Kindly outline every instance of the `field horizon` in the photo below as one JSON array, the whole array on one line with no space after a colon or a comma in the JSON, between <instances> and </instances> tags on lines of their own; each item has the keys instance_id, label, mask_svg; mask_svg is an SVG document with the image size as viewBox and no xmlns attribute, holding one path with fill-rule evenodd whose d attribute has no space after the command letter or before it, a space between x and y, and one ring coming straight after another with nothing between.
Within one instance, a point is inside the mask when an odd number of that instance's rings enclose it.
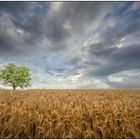
<instances>
[{"instance_id":1,"label":"field horizon","mask_svg":"<svg viewBox=\"0 0 140 140\"><path fill-rule=\"evenodd\" d=\"M22 88L16 88L18 89L14 90L10 87L11 88L0 88L0 90L15 91L22 91L37 90L140 90L140 88L131 88L133 87L127 88L111 88L113 87L107 88L33 88L35 87L31 88L26 88L20 89Z\"/></svg>"},{"instance_id":2,"label":"field horizon","mask_svg":"<svg viewBox=\"0 0 140 140\"><path fill-rule=\"evenodd\" d=\"M0 89L0 138L140 138L140 89L46 89L14 90Z\"/></svg>"}]
</instances>

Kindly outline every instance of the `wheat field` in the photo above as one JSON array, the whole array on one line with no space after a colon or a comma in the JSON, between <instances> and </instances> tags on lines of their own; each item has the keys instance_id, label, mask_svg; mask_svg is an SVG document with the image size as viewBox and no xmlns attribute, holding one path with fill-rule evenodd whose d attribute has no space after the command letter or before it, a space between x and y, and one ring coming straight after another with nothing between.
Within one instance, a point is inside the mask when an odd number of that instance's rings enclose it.
<instances>
[{"instance_id":1,"label":"wheat field","mask_svg":"<svg viewBox=\"0 0 140 140\"><path fill-rule=\"evenodd\" d=\"M0 138L47 138L109 138L140 138L140 90L130 89L122 89L124 90L116 89L100 89L88 90L81 89L77 90L19 90L15 91L9 90L0 90Z\"/></svg>"}]
</instances>

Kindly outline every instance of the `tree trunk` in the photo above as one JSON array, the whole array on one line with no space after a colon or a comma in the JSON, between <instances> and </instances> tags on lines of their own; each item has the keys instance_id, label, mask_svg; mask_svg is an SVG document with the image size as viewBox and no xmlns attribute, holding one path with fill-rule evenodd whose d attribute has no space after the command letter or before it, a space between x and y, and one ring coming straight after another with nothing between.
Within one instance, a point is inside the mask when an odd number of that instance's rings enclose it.
<instances>
[{"instance_id":1,"label":"tree trunk","mask_svg":"<svg viewBox=\"0 0 140 140\"><path fill-rule=\"evenodd\" d=\"M13 90L16 90L16 87L14 83L13 86Z\"/></svg>"}]
</instances>

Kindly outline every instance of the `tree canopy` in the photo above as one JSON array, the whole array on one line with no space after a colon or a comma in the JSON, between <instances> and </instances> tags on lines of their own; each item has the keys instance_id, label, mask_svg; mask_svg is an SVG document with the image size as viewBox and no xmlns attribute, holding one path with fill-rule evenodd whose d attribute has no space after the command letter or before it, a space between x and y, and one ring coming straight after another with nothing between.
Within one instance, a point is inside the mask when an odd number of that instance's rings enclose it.
<instances>
[{"instance_id":1,"label":"tree canopy","mask_svg":"<svg viewBox=\"0 0 140 140\"><path fill-rule=\"evenodd\" d=\"M30 70L30 69L25 66L23 66L23 65L19 67L12 63L11 63L7 65L0 71L0 80L1 84L8 86L12 86L14 90L18 87L22 88L30 86L31 77Z\"/></svg>"}]
</instances>

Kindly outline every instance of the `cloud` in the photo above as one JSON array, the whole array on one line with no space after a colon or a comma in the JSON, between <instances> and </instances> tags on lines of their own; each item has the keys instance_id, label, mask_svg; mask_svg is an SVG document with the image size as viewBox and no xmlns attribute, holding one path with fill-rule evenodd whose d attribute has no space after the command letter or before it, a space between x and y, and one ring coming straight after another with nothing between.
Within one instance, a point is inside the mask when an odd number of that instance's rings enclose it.
<instances>
[{"instance_id":1,"label":"cloud","mask_svg":"<svg viewBox=\"0 0 140 140\"><path fill-rule=\"evenodd\" d=\"M67 23L67 27L71 28L77 32L78 31L80 31L88 27L86 26L92 24L92 27L98 25L96 25L107 13L108 12L110 3L102 2L101 3L95 2L62 2L60 3L52 3L52 9L51 9L49 14L52 20L51 22L53 22L54 19L56 21L54 25L52 23L52 26L59 25L61 24L62 26L63 28ZM61 26L57 26L60 27L61 27Z\"/></svg>"},{"instance_id":2,"label":"cloud","mask_svg":"<svg viewBox=\"0 0 140 140\"><path fill-rule=\"evenodd\" d=\"M127 26L124 30L117 34L119 35L116 35L120 37L118 38L122 38L122 37L130 35L136 32L140 31L140 25L139 27L140 21L136 21L138 22L134 22Z\"/></svg>"},{"instance_id":3,"label":"cloud","mask_svg":"<svg viewBox=\"0 0 140 140\"><path fill-rule=\"evenodd\" d=\"M48 43L49 41L50 46L48 46L51 50L56 51L64 49L69 49L70 47L69 48L70 45L73 46L73 44L76 40L74 39L79 38L83 35L83 33L90 31L90 29L94 30L97 28L98 24L101 20L107 13L109 9L109 2L108 4L103 2L99 3L95 2L60 2L55 2L57 3L52 3L50 10L47 17L46 32L47 38L49 39Z\"/></svg>"},{"instance_id":4,"label":"cloud","mask_svg":"<svg viewBox=\"0 0 140 140\"><path fill-rule=\"evenodd\" d=\"M3 65L11 61L17 64L24 64L30 67L33 75L33 85L43 87L46 85L49 87L89 87L138 87L139 79L138 79L140 67L139 68L140 58L140 43L139 39L140 35L139 2L128 3L126 2L0 2L0 64ZM138 75L135 75L136 71Z\"/></svg>"},{"instance_id":5,"label":"cloud","mask_svg":"<svg viewBox=\"0 0 140 140\"><path fill-rule=\"evenodd\" d=\"M131 87L135 88L139 88L140 86L140 80L139 76L140 78L140 73L138 69L132 69L134 70L129 70L120 72L109 76L109 78L105 80L106 83L112 87L117 88L131 88Z\"/></svg>"},{"instance_id":6,"label":"cloud","mask_svg":"<svg viewBox=\"0 0 140 140\"><path fill-rule=\"evenodd\" d=\"M113 25L106 26L106 22L104 22L106 28L100 30L95 34L98 34L96 38L93 37L89 40L85 44L82 49L83 50L88 53L87 54L87 62L89 71L89 75L98 76L105 76L122 71L132 69L139 68L138 64L140 60L140 54L139 56L140 51L140 47L139 43L140 43L138 39L140 34L139 29L139 21L135 21L135 22L132 21L129 23L122 29L122 27L118 28L118 25L119 27L121 21ZM99 40L97 41L99 42L94 42L95 39ZM89 68L92 67L89 65L93 64L93 68ZM126 24L124 21L121 23Z\"/></svg>"},{"instance_id":7,"label":"cloud","mask_svg":"<svg viewBox=\"0 0 140 140\"><path fill-rule=\"evenodd\" d=\"M5 12L10 15L13 20L18 20L18 22L23 22L25 20L25 16L26 18L31 15L32 15L34 9L37 4L36 2L0 2L0 10L2 13L6 13Z\"/></svg>"},{"instance_id":8,"label":"cloud","mask_svg":"<svg viewBox=\"0 0 140 140\"><path fill-rule=\"evenodd\" d=\"M139 10L140 8L140 2L134 2L130 8L129 8L127 12L131 12L137 10Z\"/></svg>"},{"instance_id":9,"label":"cloud","mask_svg":"<svg viewBox=\"0 0 140 140\"><path fill-rule=\"evenodd\" d=\"M0 49L0 54L2 55L6 55L14 56L18 55L23 56L29 56L34 53L38 53L41 51L41 47L38 45L40 45L45 34L43 32L45 24L44 13L44 12L48 11L43 9L47 9L49 4L47 5L48 4L43 5L43 3L39 2L0 2L0 9L1 13L0 22L0 42L1 40Z\"/></svg>"},{"instance_id":10,"label":"cloud","mask_svg":"<svg viewBox=\"0 0 140 140\"><path fill-rule=\"evenodd\" d=\"M2 13L2 17L6 14L8 18L6 18L4 22L7 23L6 29L4 28L3 34L9 39L10 44L7 44L7 40L1 37L3 41L3 43L9 47L11 43L11 46L12 50L14 45L17 50L18 50L20 46L23 46L28 48L25 50L28 50L29 46L32 46L33 50L36 50L36 46L43 45L50 51L60 51L63 49L71 49L70 45L74 46L76 39L80 37L84 33L90 31L90 29L94 30L97 28L98 24L101 20L107 13L109 11L110 3L108 4L104 2L99 3L95 2L59 2L49 3L41 2L43 3L35 2L1 2L0 10ZM6 30L10 28L11 25L12 27L10 30L14 33L10 36L5 35ZM18 37L21 37L21 34L17 34L17 30L21 31L20 33L24 34L24 37L19 39ZM45 9L51 9L49 10L43 10ZM20 43L17 42L20 40ZM13 34L15 35L17 36L13 36ZM88 25L88 30L87 28Z\"/></svg>"}]
</instances>

